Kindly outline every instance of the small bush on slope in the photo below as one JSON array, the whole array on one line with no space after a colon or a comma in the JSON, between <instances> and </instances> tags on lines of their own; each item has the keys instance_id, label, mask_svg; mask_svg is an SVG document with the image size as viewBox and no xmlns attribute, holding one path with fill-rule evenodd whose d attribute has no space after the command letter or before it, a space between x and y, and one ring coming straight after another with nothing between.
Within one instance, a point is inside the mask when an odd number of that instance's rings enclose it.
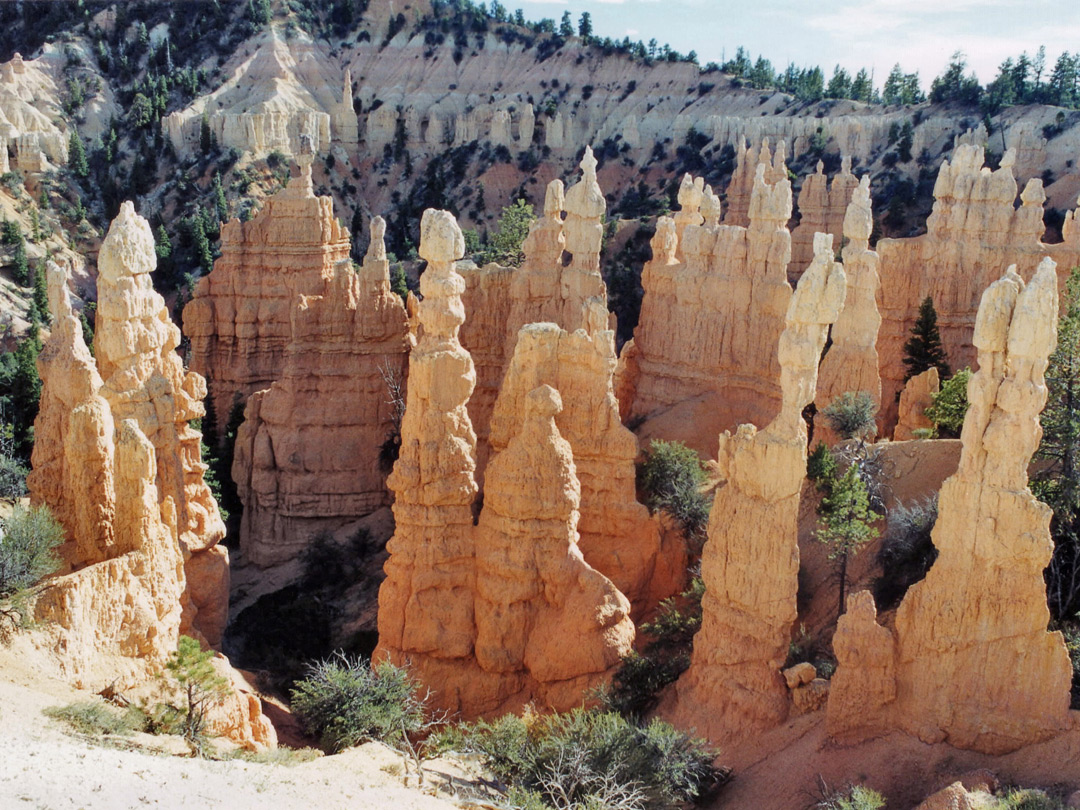
<instances>
[{"instance_id":1,"label":"small bush on slope","mask_svg":"<svg viewBox=\"0 0 1080 810\"><path fill-rule=\"evenodd\" d=\"M405 736L422 728L424 717L424 700L416 696L416 686L405 669L384 660L373 668L367 660L361 657L352 658L340 652L327 659L309 665L307 677L297 682L291 693L293 710L309 733L318 736L325 747L334 752L372 740L387 742L402 741Z\"/></svg>"},{"instance_id":2,"label":"small bush on slope","mask_svg":"<svg viewBox=\"0 0 1080 810\"><path fill-rule=\"evenodd\" d=\"M47 506L36 506L26 507L19 505L2 524L0 540L0 597L7 596L31 586L43 577L57 570L59 562L54 549L64 541L64 531Z\"/></svg>"},{"instance_id":3,"label":"small bush on slope","mask_svg":"<svg viewBox=\"0 0 1080 810\"><path fill-rule=\"evenodd\" d=\"M708 497L700 490L706 479L705 470L696 452L681 443L653 440L639 472L639 483L645 495L645 504L653 510L661 509L671 515L680 525L686 537L703 543L707 526L711 504Z\"/></svg>"},{"instance_id":4,"label":"small bush on slope","mask_svg":"<svg viewBox=\"0 0 1080 810\"><path fill-rule=\"evenodd\" d=\"M141 713L136 708L123 713L99 700L83 701L60 707L50 707L42 711L45 715L65 722L75 730L88 735L129 735L135 730L141 730L143 723Z\"/></svg>"},{"instance_id":5,"label":"small bush on slope","mask_svg":"<svg viewBox=\"0 0 1080 810\"><path fill-rule=\"evenodd\" d=\"M877 408L871 395L864 391L852 392L848 391L834 399L822 412L826 422L831 429L845 440L856 438L865 439L872 437L876 430L875 419Z\"/></svg>"},{"instance_id":6,"label":"small bush on slope","mask_svg":"<svg viewBox=\"0 0 1080 810\"><path fill-rule=\"evenodd\" d=\"M524 717L508 715L492 722L481 722L455 730L455 742L469 751L480 753L497 776L511 786L508 796L513 806L521 808L553 808L557 810L585 810L589 808L610 808L656 810L709 799L730 777L730 769L713 767L714 754L701 742L656 719L647 725L638 725L611 711L576 709L568 713L539 716L527 713Z\"/></svg>"}]
</instances>

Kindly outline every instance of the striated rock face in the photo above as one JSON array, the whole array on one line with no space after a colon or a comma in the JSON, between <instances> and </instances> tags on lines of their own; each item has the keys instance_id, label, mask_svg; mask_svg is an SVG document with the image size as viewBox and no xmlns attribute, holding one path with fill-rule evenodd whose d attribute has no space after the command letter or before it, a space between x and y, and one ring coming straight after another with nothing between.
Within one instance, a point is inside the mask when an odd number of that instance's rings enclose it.
<instances>
[{"instance_id":1,"label":"striated rock face","mask_svg":"<svg viewBox=\"0 0 1080 810\"><path fill-rule=\"evenodd\" d=\"M67 164L69 132L64 123L64 114L59 102L62 79L58 82L56 77L63 74L55 68L57 60L43 59L25 60L16 52L11 60L0 65L0 139L3 143L0 149L0 159L6 171L10 169L8 146L13 148L16 168L26 172L38 172Z\"/></svg>"},{"instance_id":2,"label":"striated rock face","mask_svg":"<svg viewBox=\"0 0 1080 810\"><path fill-rule=\"evenodd\" d=\"M901 392L898 409L898 420L893 437L894 441L903 441L915 438L915 430L928 429L933 427L931 420L925 416L925 411L933 402L932 396L940 391L939 373L936 367L910 378Z\"/></svg>"},{"instance_id":3,"label":"striated rock face","mask_svg":"<svg viewBox=\"0 0 1080 810\"><path fill-rule=\"evenodd\" d=\"M927 742L947 741L953 745L998 755L1052 736L1069 726L1070 664L1061 633L1049 633L1043 570L1051 558L1050 509L1034 498L1027 486L1027 468L1042 435L1038 417L1047 397L1044 376L1048 356L1056 344L1057 282L1053 260L1045 259L1026 288L1013 266L984 292L973 332L979 365L968 386L969 407L962 434L963 448L958 471L944 483L939 499L939 515L931 537L940 554L924 580L910 588L896 614L896 699L892 722ZM854 648L846 658L856 680L881 657L882 639L868 654ZM859 695L837 691L830 715L852 718L863 710ZM870 633L864 618L859 624Z\"/></svg>"},{"instance_id":4,"label":"striated rock face","mask_svg":"<svg viewBox=\"0 0 1080 810\"><path fill-rule=\"evenodd\" d=\"M775 155L771 152L768 137L758 138L751 138L749 147L744 137L739 136L740 145L736 147L736 168L726 192L727 206L723 221L725 225L748 227L751 221L750 213L755 187L758 166L764 166L764 181L772 186L787 180L786 155L786 146L783 140L779 141ZM789 203L788 219L791 214Z\"/></svg>"},{"instance_id":5,"label":"striated rock face","mask_svg":"<svg viewBox=\"0 0 1080 810\"><path fill-rule=\"evenodd\" d=\"M638 614L679 589L685 568L686 548L663 548L658 523L636 499L635 479L636 437L621 424L611 378L615 367L614 333L602 328L568 332L550 323L535 323L522 328L496 404L491 425L491 445L495 454L505 449L519 429L520 417L531 391L543 384L573 394L573 406L564 406L556 418L559 432L572 448L575 467L581 486L579 533L581 552L590 565L609 578L634 606ZM602 323L607 314L602 308L594 314Z\"/></svg>"},{"instance_id":6,"label":"striated rock face","mask_svg":"<svg viewBox=\"0 0 1080 810\"><path fill-rule=\"evenodd\" d=\"M197 373L185 373L178 355L179 331L170 321L164 301L149 281L157 261L150 227L129 202L123 204L100 250L96 358L90 355L67 297L66 274L53 263L48 270L50 307L55 326L39 359L43 393L29 483L33 502L49 505L63 524L68 538L62 552L67 573L52 580L35 601L35 616L49 622L43 634L60 670L80 687L100 689L112 682L126 689L161 669L181 634L200 635L211 644L220 643L228 609L228 555L216 544L225 534L217 506L203 478L199 433L189 428L188 420L202 416L205 385ZM272 745L274 732L267 722L238 703L234 708L246 720L236 740Z\"/></svg>"},{"instance_id":7,"label":"striated rock face","mask_svg":"<svg viewBox=\"0 0 1080 810\"><path fill-rule=\"evenodd\" d=\"M832 444L839 439L829 428L821 412L836 398L846 392L867 392L880 408L881 387L877 341L881 320L876 301L880 288L877 253L868 249L868 242L873 225L868 175L856 188L843 223L843 235L849 241L842 251L847 283L846 302L831 331L832 343L820 366L816 400L817 410L814 423L814 440Z\"/></svg>"},{"instance_id":8,"label":"striated rock face","mask_svg":"<svg viewBox=\"0 0 1080 810\"><path fill-rule=\"evenodd\" d=\"M702 627L695 637L691 666L676 684L676 722L696 729L715 743L726 742L775 726L787 717L790 707L789 689L781 672L796 615L799 559L797 539L800 492L805 475L807 432L801 410L814 399L818 362L829 329L845 303L845 277L841 265L832 260L831 236L823 235L817 240L819 249L790 302L779 347L783 401L781 412L760 434L753 425L742 424L733 436L729 431L721 436L717 459L721 477L727 481L715 494L702 561L704 587Z\"/></svg>"},{"instance_id":9,"label":"striated rock face","mask_svg":"<svg viewBox=\"0 0 1080 810\"><path fill-rule=\"evenodd\" d=\"M184 332L191 340L190 368L206 378L221 429L234 406L281 377L292 332L291 320L294 303L298 295L322 295L334 277L336 264L349 258L349 233L334 217L332 199L313 195L311 177L311 155L300 156L300 172L285 189L267 200L261 211L250 221L232 220L221 228L221 255L210 274L199 281L183 314Z\"/></svg>"},{"instance_id":10,"label":"striated rock face","mask_svg":"<svg viewBox=\"0 0 1080 810\"><path fill-rule=\"evenodd\" d=\"M476 662L485 673L500 674L498 700L504 706L508 698L518 705L536 699L563 711L580 704L587 689L603 681L632 647L635 629L629 618L630 603L611 581L586 563L578 546L578 506L581 492L571 448L555 424L563 404L556 389L542 384L524 397L524 419L504 450L496 451L489 466L484 504L476 533Z\"/></svg>"},{"instance_id":11,"label":"striated rock face","mask_svg":"<svg viewBox=\"0 0 1080 810\"><path fill-rule=\"evenodd\" d=\"M600 252L606 203L596 178L596 160L588 146L581 162L582 179L564 194L562 182L555 179L547 187L543 216L535 220L523 245L525 258L520 268L513 270L493 264L466 272L467 285L464 303L468 318L462 330L461 341L475 359L478 387L469 402L469 412L478 437L478 477L481 482L490 452L488 436L492 410L521 326L531 323L550 322L570 331L586 327L586 313L595 303L606 310L606 288L600 270ZM569 263L564 265L563 256L569 252Z\"/></svg>"},{"instance_id":12,"label":"striated rock face","mask_svg":"<svg viewBox=\"0 0 1080 810\"><path fill-rule=\"evenodd\" d=\"M251 398L237 438L233 473L244 508L239 542L246 558L258 565L273 565L293 558L321 531L334 529L390 503L380 449L396 433L401 414L396 411L386 380L393 380L404 390L408 343L408 319L402 299L390 290L389 267L383 241L385 223L379 216L373 220L370 246L362 267L355 273L347 260L339 263L323 295L299 296L293 306L291 331L280 379Z\"/></svg>"},{"instance_id":13,"label":"striated rock face","mask_svg":"<svg viewBox=\"0 0 1080 810\"><path fill-rule=\"evenodd\" d=\"M739 423L767 424L780 410L780 369L776 349L792 292L786 274L790 252L790 236L785 227L791 213L791 188L785 174L771 183L768 178L779 172L765 159L757 165L749 213L749 227L685 222L680 240L676 220L660 218L652 244L653 256L642 272L644 296L634 339L622 349L619 388L623 413L633 420L647 419L643 431L645 435L684 440L704 454L713 450L699 447L702 434L732 428ZM711 216L715 216L709 195L692 193L679 194L691 206L707 201Z\"/></svg>"},{"instance_id":14,"label":"striated rock face","mask_svg":"<svg viewBox=\"0 0 1080 810\"><path fill-rule=\"evenodd\" d=\"M890 727L896 692L896 652L893 634L877 623L877 609L870 591L858 591L847 598L846 612L839 619L833 639L833 649L838 665L831 682L826 718L826 729L829 736L842 742L853 743L875 736Z\"/></svg>"},{"instance_id":15,"label":"striated rock face","mask_svg":"<svg viewBox=\"0 0 1080 810\"><path fill-rule=\"evenodd\" d=\"M538 386L526 399L526 423L507 437L507 445L492 461L484 508L474 528L476 442L466 405L476 380L472 360L457 338L466 313L460 299L467 285L453 267L465 250L461 233L449 212L427 210L423 216L420 255L430 263L421 278L420 338L409 359L409 384L400 455L388 483L396 496L393 507L396 525L379 600L379 656L410 662L422 681L434 691L437 705L473 717L516 708L533 699L562 710L579 703L582 689L601 682L633 642L628 603L609 581L585 563L576 545L580 489L570 447L554 424L562 405L555 390ZM568 651L562 643L569 636L580 642Z\"/></svg>"},{"instance_id":16,"label":"striated rock face","mask_svg":"<svg viewBox=\"0 0 1080 810\"><path fill-rule=\"evenodd\" d=\"M882 384L883 425L891 428L897 421L896 397L904 383L903 347L917 316L919 304L927 295L933 297L943 344L953 370L972 365L976 357L971 338L981 293L1013 263L1022 277L1029 279L1043 256L1050 256L1058 263L1061 287L1071 268L1080 264L1080 243L1075 238L1056 245L1042 244L1044 194L1041 179L1030 179L1020 197L1020 208L1014 208L1018 187L1014 175L1015 152L1007 150L996 172L983 166L983 149L971 144L959 144L951 161L943 161L934 190L936 201L924 235L909 239L882 239L877 244L882 269L881 312L883 318L879 343Z\"/></svg>"},{"instance_id":17,"label":"striated rock face","mask_svg":"<svg viewBox=\"0 0 1080 810\"><path fill-rule=\"evenodd\" d=\"M815 233L826 233L834 236L834 243L839 245L846 234L844 226L852 196L860 181L851 173L851 157L843 156L841 163L841 171L830 182L825 176L823 163L819 160L815 174L805 177L798 199L797 206L801 217L799 223L791 232L792 252L789 276L794 284L813 258L813 241Z\"/></svg>"}]
</instances>

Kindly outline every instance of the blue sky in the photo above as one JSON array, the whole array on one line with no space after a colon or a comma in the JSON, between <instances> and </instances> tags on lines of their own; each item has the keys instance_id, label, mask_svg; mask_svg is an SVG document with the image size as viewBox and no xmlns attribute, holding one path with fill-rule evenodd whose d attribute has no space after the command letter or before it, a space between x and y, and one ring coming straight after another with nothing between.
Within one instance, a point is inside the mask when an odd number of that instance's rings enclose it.
<instances>
[{"instance_id":1,"label":"blue sky","mask_svg":"<svg viewBox=\"0 0 1080 810\"><path fill-rule=\"evenodd\" d=\"M791 60L800 65L820 64L828 77L837 63L853 73L863 66L875 69L875 83L879 88L893 65L898 62L908 72L918 70L924 90L943 71L954 51L963 50L969 65L984 83L992 79L999 64L1008 57L1046 45L1048 70L1062 51L1080 52L1080 2L1072 0L796 0L507 0L502 1L512 11L520 6L528 19L559 18L569 9L576 24L582 10L591 12L596 35L666 42L680 52L696 51L701 63L732 56L738 45L770 59L779 70Z\"/></svg>"}]
</instances>

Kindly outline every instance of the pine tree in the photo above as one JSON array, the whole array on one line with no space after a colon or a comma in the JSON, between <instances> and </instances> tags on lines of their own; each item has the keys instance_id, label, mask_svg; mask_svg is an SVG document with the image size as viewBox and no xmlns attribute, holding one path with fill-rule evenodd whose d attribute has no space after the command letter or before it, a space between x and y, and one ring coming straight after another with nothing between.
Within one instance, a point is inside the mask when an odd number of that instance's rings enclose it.
<instances>
[{"instance_id":1,"label":"pine tree","mask_svg":"<svg viewBox=\"0 0 1080 810\"><path fill-rule=\"evenodd\" d=\"M950 370L937 325L937 316L932 297L927 296L920 306L918 317L911 331L911 336L905 344L903 361L907 370L905 374L904 381L934 367L938 368L940 377L944 379L950 377Z\"/></svg>"},{"instance_id":2,"label":"pine tree","mask_svg":"<svg viewBox=\"0 0 1080 810\"><path fill-rule=\"evenodd\" d=\"M819 516L816 539L829 547L828 557L834 562L839 584L838 617L844 613L848 561L865 543L877 537L879 532L872 524L882 516L870 510L867 488L857 464L852 463L844 474L834 479L819 508Z\"/></svg>"},{"instance_id":3,"label":"pine tree","mask_svg":"<svg viewBox=\"0 0 1080 810\"><path fill-rule=\"evenodd\" d=\"M33 279L29 266L24 237L18 222L13 222L9 225L5 223L4 241L14 245L13 259L12 260L14 277L17 283L23 286L31 286Z\"/></svg>"},{"instance_id":4,"label":"pine tree","mask_svg":"<svg viewBox=\"0 0 1080 810\"><path fill-rule=\"evenodd\" d=\"M23 458L28 458L33 445L33 426L38 410L42 384L37 369L37 357L41 347L36 324L32 319L31 332L18 346L15 352L14 372L10 384L10 399L12 406L12 419L16 452Z\"/></svg>"},{"instance_id":5,"label":"pine tree","mask_svg":"<svg viewBox=\"0 0 1080 810\"><path fill-rule=\"evenodd\" d=\"M579 36L586 42L591 38L593 30L591 16L589 12L583 12L579 20L578 31Z\"/></svg>"},{"instance_id":6,"label":"pine tree","mask_svg":"<svg viewBox=\"0 0 1080 810\"><path fill-rule=\"evenodd\" d=\"M89 168L84 145L76 129L72 127L69 137L69 155L68 166L76 177L81 178L87 177L89 172Z\"/></svg>"},{"instance_id":7,"label":"pine tree","mask_svg":"<svg viewBox=\"0 0 1080 810\"><path fill-rule=\"evenodd\" d=\"M215 172L213 183L213 191L216 211L219 222L225 223L229 217L229 212L227 200L223 189L220 172Z\"/></svg>"},{"instance_id":8,"label":"pine tree","mask_svg":"<svg viewBox=\"0 0 1080 810\"><path fill-rule=\"evenodd\" d=\"M568 11L564 11L559 26L559 35L565 38L572 37L574 34L574 29L570 12Z\"/></svg>"},{"instance_id":9,"label":"pine tree","mask_svg":"<svg viewBox=\"0 0 1080 810\"><path fill-rule=\"evenodd\" d=\"M391 268L391 287L392 291L399 295L403 301L407 300L409 290L408 289L406 275L402 264L398 263Z\"/></svg>"},{"instance_id":10,"label":"pine tree","mask_svg":"<svg viewBox=\"0 0 1080 810\"><path fill-rule=\"evenodd\" d=\"M200 129L200 149L202 154L206 155L210 154L213 148L213 136L207 114L204 112L201 120Z\"/></svg>"},{"instance_id":11,"label":"pine tree","mask_svg":"<svg viewBox=\"0 0 1080 810\"><path fill-rule=\"evenodd\" d=\"M39 265L34 274L34 280L32 294L33 305L41 315L43 322L49 324L51 320L48 297L46 277L43 267Z\"/></svg>"}]
</instances>

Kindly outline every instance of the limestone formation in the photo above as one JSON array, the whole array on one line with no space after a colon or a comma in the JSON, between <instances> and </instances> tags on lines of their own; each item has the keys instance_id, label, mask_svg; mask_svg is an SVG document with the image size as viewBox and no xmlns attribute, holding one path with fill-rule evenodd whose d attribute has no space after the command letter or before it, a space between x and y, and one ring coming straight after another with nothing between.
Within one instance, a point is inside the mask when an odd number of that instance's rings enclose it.
<instances>
[{"instance_id":1,"label":"limestone formation","mask_svg":"<svg viewBox=\"0 0 1080 810\"><path fill-rule=\"evenodd\" d=\"M792 253L789 276L794 283L813 258L813 239L815 233L827 233L833 235L835 244L840 244L842 239L846 235L844 226L852 196L859 182L851 172L851 158L845 155L841 162L841 171L829 182L824 173L824 164L819 160L815 174L805 177L798 199L797 205L800 215L799 224L791 231Z\"/></svg>"},{"instance_id":2,"label":"limestone formation","mask_svg":"<svg viewBox=\"0 0 1080 810\"><path fill-rule=\"evenodd\" d=\"M233 473L244 508L239 542L246 558L258 565L275 565L296 557L317 533L335 529L390 503L383 457L395 440L402 416L390 386L404 391L408 338L407 317L402 299L390 289L389 266L383 241L385 222L378 216L372 221L370 246L363 265L355 273L347 260L338 264L322 295L298 295L292 308L291 333L280 378L248 401L246 417L237 437Z\"/></svg>"},{"instance_id":3,"label":"limestone formation","mask_svg":"<svg viewBox=\"0 0 1080 810\"><path fill-rule=\"evenodd\" d=\"M524 397L524 421L504 449L496 452L489 467L484 505L476 534L476 661L485 673L499 673L500 704L511 698L518 705L537 698L556 709L565 710L581 703L584 692L606 677L632 647L634 628L628 617L631 604L609 580L586 563L576 541L580 490L572 450L555 425L563 404L556 389L542 384Z\"/></svg>"},{"instance_id":4,"label":"limestone formation","mask_svg":"<svg viewBox=\"0 0 1080 810\"><path fill-rule=\"evenodd\" d=\"M836 398L846 392L864 392L870 395L877 409L881 403L881 386L878 355L876 347L881 320L876 301L881 286L878 270L879 256L867 246L873 224L869 190L869 177L865 176L855 191L843 222L843 234L847 241L842 254L847 283L847 298L843 309L831 331L831 345L821 364L817 389L814 437L830 445L838 439L829 428L822 412ZM815 237L815 253L821 237L818 233Z\"/></svg>"},{"instance_id":5,"label":"limestone formation","mask_svg":"<svg viewBox=\"0 0 1080 810\"><path fill-rule=\"evenodd\" d=\"M52 70L48 59L25 60L16 52L10 61L0 65L0 137L4 142L0 159L8 162L7 145L14 147L15 167L25 172L38 172L67 165L69 135L60 104L59 71Z\"/></svg>"},{"instance_id":6,"label":"limestone formation","mask_svg":"<svg viewBox=\"0 0 1080 810\"><path fill-rule=\"evenodd\" d=\"M780 411L779 365L776 350L791 292L786 274L790 252L790 236L785 227L791 213L791 190L786 175L770 184L771 163L757 164L753 195L749 207L749 227L703 223L701 214L685 217L681 241L675 220L660 217L652 244L653 255L641 274L644 296L633 342L623 347L619 377L621 408L630 420L646 419L643 435L685 441L703 454L711 454L713 448L702 446L701 437L748 422L764 426ZM710 195L698 194L693 184L684 184L682 197L692 208L707 201L711 217L714 213Z\"/></svg>"},{"instance_id":7,"label":"limestone formation","mask_svg":"<svg viewBox=\"0 0 1080 810\"><path fill-rule=\"evenodd\" d=\"M931 430L935 426L925 414L926 409L933 403L933 397L940 389L938 368L934 367L909 379L901 392L898 410L898 419L893 438L895 442L914 439L916 430Z\"/></svg>"},{"instance_id":8,"label":"limestone formation","mask_svg":"<svg viewBox=\"0 0 1080 810\"><path fill-rule=\"evenodd\" d=\"M711 513L701 569L705 588L701 629L695 637L691 666L677 683L676 721L720 744L778 725L787 717L792 702L782 670L795 617L799 561L797 537L800 493L805 475L807 430L801 412L814 399L818 362L829 329L845 303L845 277L841 265L832 260L831 236L821 235L819 250L791 299L779 345L783 402L779 415L761 432L748 423L721 435L717 461L723 484L717 491Z\"/></svg>"},{"instance_id":9,"label":"limestone formation","mask_svg":"<svg viewBox=\"0 0 1080 810\"><path fill-rule=\"evenodd\" d=\"M880 354L883 422L889 428L897 423L896 398L904 383L903 349L923 298L931 296L937 313L939 329L950 367L957 370L972 364L976 356L971 338L981 293L1013 263L1024 278L1030 278L1041 258L1048 255L1058 262L1061 286L1070 269L1080 263L1080 245L1076 241L1053 245L1042 244L1044 195L1041 179L1029 180L1021 195L1021 207L1014 208L1018 187L1014 175L1015 152L1007 150L995 172L983 166L983 148L963 143L956 148L952 160L942 164L934 190L935 202L925 235L908 239L882 239L877 246L882 269Z\"/></svg>"},{"instance_id":10,"label":"limestone formation","mask_svg":"<svg viewBox=\"0 0 1080 810\"><path fill-rule=\"evenodd\" d=\"M940 553L924 580L911 587L896 613L896 698L890 722L928 742L946 741L955 746L999 754L1051 737L1068 727L1071 667L1061 634L1045 631L1049 620L1043 571L1051 557L1050 510L1028 490L1027 468L1042 435L1038 417L1047 399L1044 371L1056 342L1057 284L1054 262L1047 257L1026 287L1013 266L984 292L973 331L979 366L968 385L969 406L962 434L963 448L959 468L943 485L932 540ZM855 622L866 636L881 637L866 650L851 649L840 666L855 670L848 677L859 680L884 657L885 637L868 627L865 616ZM865 714L863 701L856 693L837 691L830 716L850 718Z\"/></svg>"},{"instance_id":11,"label":"limestone formation","mask_svg":"<svg viewBox=\"0 0 1080 810\"><path fill-rule=\"evenodd\" d=\"M568 332L551 323L535 323L522 328L500 391L491 422L491 444L495 454L506 448L517 431L529 392L544 384L573 395L573 406L564 406L556 418L560 435L570 444L581 488L579 533L581 552L590 565L610 579L640 614L679 589L686 555L685 548L662 548L658 524L635 498L635 462L638 452L636 438L620 421L612 384L615 362L614 332L601 328ZM597 313L601 323L606 312Z\"/></svg>"},{"instance_id":12,"label":"limestone formation","mask_svg":"<svg viewBox=\"0 0 1080 810\"><path fill-rule=\"evenodd\" d=\"M855 743L880 734L890 727L896 692L896 652L893 634L877 623L877 611L872 594L868 591L860 591L848 596L845 614L840 617L833 639L833 649L838 665L832 679L826 717L826 730L830 737L845 743Z\"/></svg>"},{"instance_id":13,"label":"limestone formation","mask_svg":"<svg viewBox=\"0 0 1080 810\"><path fill-rule=\"evenodd\" d=\"M786 147L783 139L778 143L775 154L770 150L769 139L765 138L753 139L748 147L744 139L736 149L737 164L727 191L727 209L723 220L725 225L748 227L751 221L750 209L755 190L757 169L764 166L764 179L767 184L774 185L787 180L786 155ZM789 202L788 219L791 214Z\"/></svg>"},{"instance_id":14,"label":"limestone formation","mask_svg":"<svg viewBox=\"0 0 1080 810\"><path fill-rule=\"evenodd\" d=\"M99 689L111 683L127 689L160 670L182 633L219 644L228 612L228 555L216 544L225 534L217 506L203 478L199 435L187 422L203 415L204 383L198 373L185 373L178 354L179 330L171 323L163 298L153 290L150 275L157 263L150 226L126 201L112 225L97 257L99 270L96 357L90 355L67 297L67 275L53 263L48 270L50 308L55 326L38 360L43 389L29 484L32 501L50 506L66 530L64 575L51 580L35 602L36 617L50 621L43 635L59 669L80 687ZM259 713L229 700L244 721L236 739L272 743L273 731Z\"/></svg>"},{"instance_id":15,"label":"limestone formation","mask_svg":"<svg viewBox=\"0 0 1080 810\"><path fill-rule=\"evenodd\" d=\"M563 710L581 701L581 688L601 682L633 640L628 603L609 581L583 562L576 544L580 489L569 445L559 434L554 420L561 407L554 390L540 387L528 398L526 423L494 459L479 528L474 527L476 441L466 407L476 379L471 357L457 339L466 315L461 300L466 284L453 265L464 253L464 239L449 212L427 210L423 216L420 254L429 264L421 278L420 338L409 359L409 382L400 454L388 483L396 496L393 506L396 526L379 600L379 656L410 662L422 681L434 690L437 705L473 717L516 708L533 699ZM568 636L576 639L575 650L552 651Z\"/></svg>"},{"instance_id":16,"label":"limestone formation","mask_svg":"<svg viewBox=\"0 0 1080 810\"><path fill-rule=\"evenodd\" d=\"M206 378L221 431L231 411L255 392L267 388L282 375L292 331L291 318L296 298L301 295L322 295L333 280L337 264L348 259L350 246L349 232L334 217L332 199L313 195L310 155L299 157L300 171L284 189L269 199L255 217L246 223L235 219L221 227L221 255L210 274L199 280L183 314L184 332L191 340L190 368Z\"/></svg>"}]
</instances>

